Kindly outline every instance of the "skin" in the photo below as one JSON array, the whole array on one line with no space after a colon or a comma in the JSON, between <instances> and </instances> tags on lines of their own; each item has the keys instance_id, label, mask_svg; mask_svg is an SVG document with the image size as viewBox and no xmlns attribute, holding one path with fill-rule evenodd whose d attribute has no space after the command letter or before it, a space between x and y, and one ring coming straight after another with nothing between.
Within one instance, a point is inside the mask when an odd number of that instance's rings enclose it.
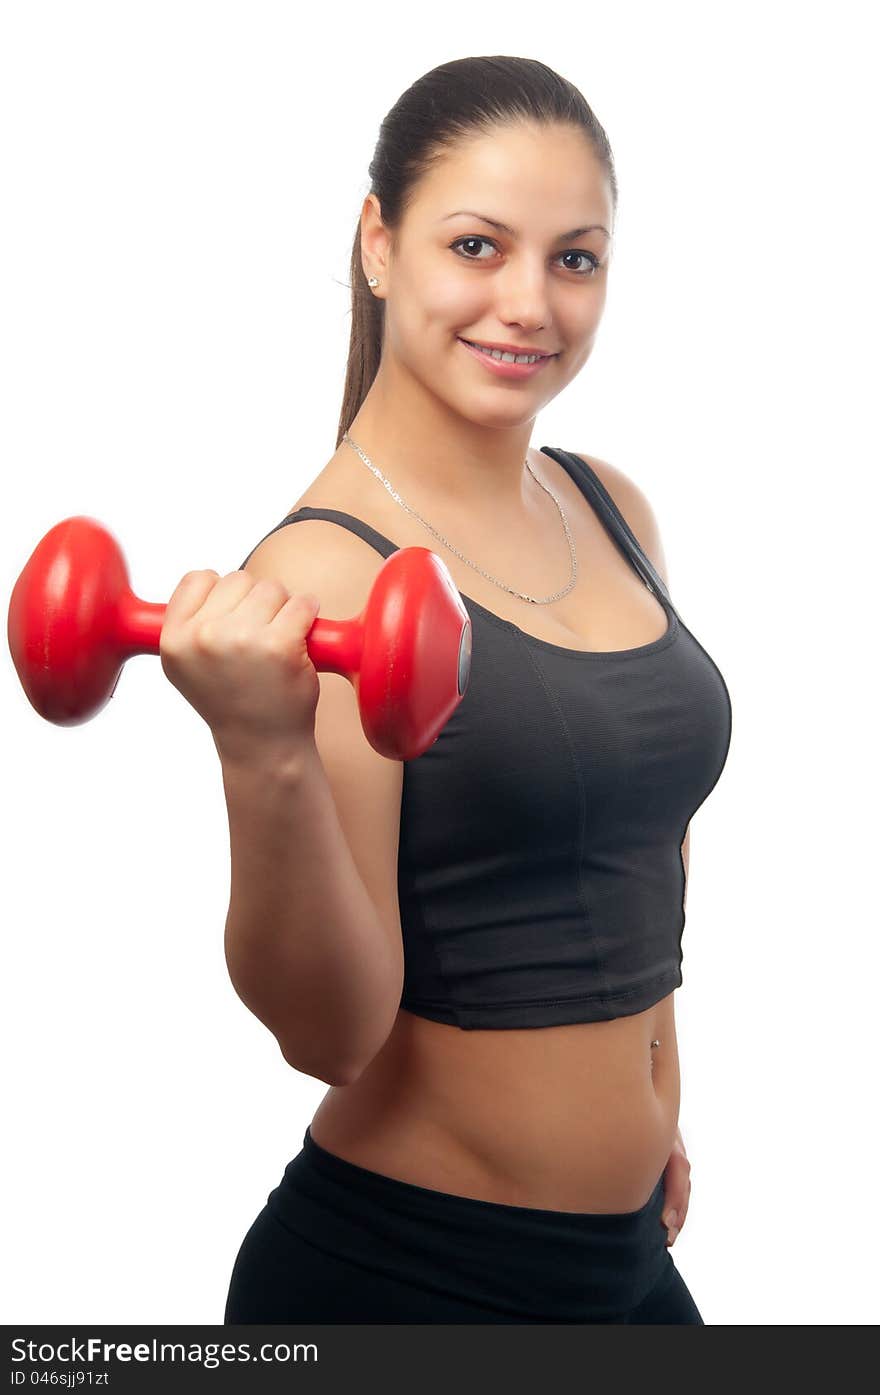
<instances>
[{"instance_id":1,"label":"skin","mask_svg":"<svg viewBox=\"0 0 880 1395\"><path fill-rule=\"evenodd\" d=\"M518 590L545 597L568 582L569 561L556 506L523 467L524 456L562 503L575 539L580 570L574 591L551 605L534 607L490 583L439 543L381 487L345 441L295 506L343 508L403 545L436 546L460 590L530 633L574 649L621 649L652 641L667 627L662 608L615 547L598 518L564 469L529 445L538 412L576 378L592 352L606 300L615 219L607 177L580 130L520 124L456 146L420 183L401 229L386 229L375 194L367 195L360 214L363 272L380 280L373 293L386 302L381 366L349 432L403 498L472 561ZM672 994L646 1011L614 1020L538 1029L466 1032L401 1011L385 1044L352 1083L328 1090L311 1124L317 1143L364 1167L423 1186L510 1204L571 1211L628 1211L644 1205L662 1172L665 1192L664 1218L678 1212L666 1242L672 1244L688 1210L691 1171L678 1125L680 1085ZM662 576L667 568L655 517L642 491L617 468L579 451L597 471ZM558 353L536 376L517 382L485 370L457 338L532 346ZM470 215L446 216L464 208L509 224L516 237ZM599 228L561 242L559 232L595 223Z\"/></svg>"}]
</instances>

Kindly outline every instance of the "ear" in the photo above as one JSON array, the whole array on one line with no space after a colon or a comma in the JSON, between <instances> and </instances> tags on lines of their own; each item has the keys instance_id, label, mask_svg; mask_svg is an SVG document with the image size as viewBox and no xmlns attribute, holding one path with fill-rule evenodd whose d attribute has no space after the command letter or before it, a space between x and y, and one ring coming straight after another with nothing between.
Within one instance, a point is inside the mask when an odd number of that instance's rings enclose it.
<instances>
[{"instance_id":1,"label":"ear","mask_svg":"<svg viewBox=\"0 0 880 1395\"><path fill-rule=\"evenodd\" d=\"M669 585L666 560L657 518L646 495L638 485L619 468L583 452L575 452L588 461L613 499L652 564L668 589Z\"/></svg>"}]
</instances>

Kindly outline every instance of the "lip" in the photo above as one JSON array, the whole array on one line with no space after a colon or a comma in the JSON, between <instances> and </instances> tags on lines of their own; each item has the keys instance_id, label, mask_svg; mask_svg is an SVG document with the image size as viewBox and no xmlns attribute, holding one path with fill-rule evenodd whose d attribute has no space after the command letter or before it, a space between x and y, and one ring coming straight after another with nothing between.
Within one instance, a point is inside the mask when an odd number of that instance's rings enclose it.
<instances>
[{"instance_id":1,"label":"lip","mask_svg":"<svg viewBox=\"0 0 880 1395\"><path fill-rule=\"evenodd\" d=\"M501 377L512 379L523 379L531 377L542 370L557 355L548 355L538 359L532 364L520 364L496 360L489 355L483 353L462 338L458 337L458 341L465 347L472 356L480 361L488 371L492 372ZM504 351L520 353L535 352L534 350L520 349L510 349Z\"/></svg>"},{"instance_id":2,"label":"lip","mask_svg":"<svg viewBox=\"0 0 880 1395\"><path fill-rule=\"evenodd\" d=\"M480 347L518 354L536 354L546 357L552 357L556 355L535 346L518 346L513 344L494 341L462 341L476 344Z\"/></svg>"}]
</instances>

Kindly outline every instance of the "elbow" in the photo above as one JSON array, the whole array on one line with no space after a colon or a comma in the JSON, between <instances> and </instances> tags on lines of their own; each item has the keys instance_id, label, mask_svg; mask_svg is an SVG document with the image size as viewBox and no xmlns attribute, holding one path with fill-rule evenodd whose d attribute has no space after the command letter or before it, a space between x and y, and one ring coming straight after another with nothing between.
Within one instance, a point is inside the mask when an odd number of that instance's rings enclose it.
<instances>
[{"instance_id":1,"label":"elbow","mask_svg":"<svg viewBox=\"0 0 880 1395\"><path fill-rule=\"evenodd\" d=\"M338 1062L333 1063L305 1061L301 1053L286 1048L283 1042L279 1040L279 1046L284 1060L292 1069L312 1077L332 1087L342 1087L353 1083L361 1075L361 1068L357 1068Z\"/></svg>"},{"instance_id":2,"label":"elbow","mask_svg":"<svg viewBox=\"0 0 880 1395\"><path fill-rule=\"evenodd\" d=\"M327 1083L337 1087L341 1087L350 1085L356 1082L362 1073L363 1067L355 1067L336 1071L333 1074L334 1079L328 1079Z\"/></svg>"},{"instance_id":3,"label":"elbow","mask_svg":"<svg viewBox=\"0 0 880 1395\"><path fill-rule=\"evenodd\" d=\"M286 1037L277 1037L285 1061L294 1069L312 1076L333 1087L341 1087L354 1084L383 1049L396 1022L402 989L395 991L391 1001L377 1018L371 1020L369 1033L364 1028L346 1043L347 1049L344 1057L339 1049L341 1044L337 1037L336 1048L329 1060L327 1050L317 1056L309 1056L308 1050L304 1050L301 1037L295 1045Z\"/></svg>"},{"instance_id":4,"label":"elbow","mask_svg":"<svg viewBox=\"0 0 880 1395\"><path fill-rule=\"evenodd\" d=\"M332 1087L339 1088L353 1084L358 1079L362 1072L362 1068L346 1066L337 1068L331 1071L323 1072L320 1078Z\"/></svg>"}]
</instances>

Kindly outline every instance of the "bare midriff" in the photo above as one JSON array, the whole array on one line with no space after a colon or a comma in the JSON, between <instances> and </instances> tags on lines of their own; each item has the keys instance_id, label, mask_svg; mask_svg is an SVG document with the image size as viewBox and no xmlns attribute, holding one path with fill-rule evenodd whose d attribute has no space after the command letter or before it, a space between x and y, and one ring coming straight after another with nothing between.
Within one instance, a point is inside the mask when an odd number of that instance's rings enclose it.
<instances>
[{"instance_id":1,"label":"bare midriff","mask_svg":"<svg viewBox=\"0 0 880 1395\"><path fill-rule=\"evenodd\" d=\"M641 1013L608 1021L541 1028L467 1031L401 1011L385 1044L354 1083L329 1089L311 1121L311 1135L317 1144L359 1166L419 1186L498 1203L570 1212L627 1212L645 1205L664 1169L677 1133L680 1085L672 994Z\"/></svg>"}]
</instances>

